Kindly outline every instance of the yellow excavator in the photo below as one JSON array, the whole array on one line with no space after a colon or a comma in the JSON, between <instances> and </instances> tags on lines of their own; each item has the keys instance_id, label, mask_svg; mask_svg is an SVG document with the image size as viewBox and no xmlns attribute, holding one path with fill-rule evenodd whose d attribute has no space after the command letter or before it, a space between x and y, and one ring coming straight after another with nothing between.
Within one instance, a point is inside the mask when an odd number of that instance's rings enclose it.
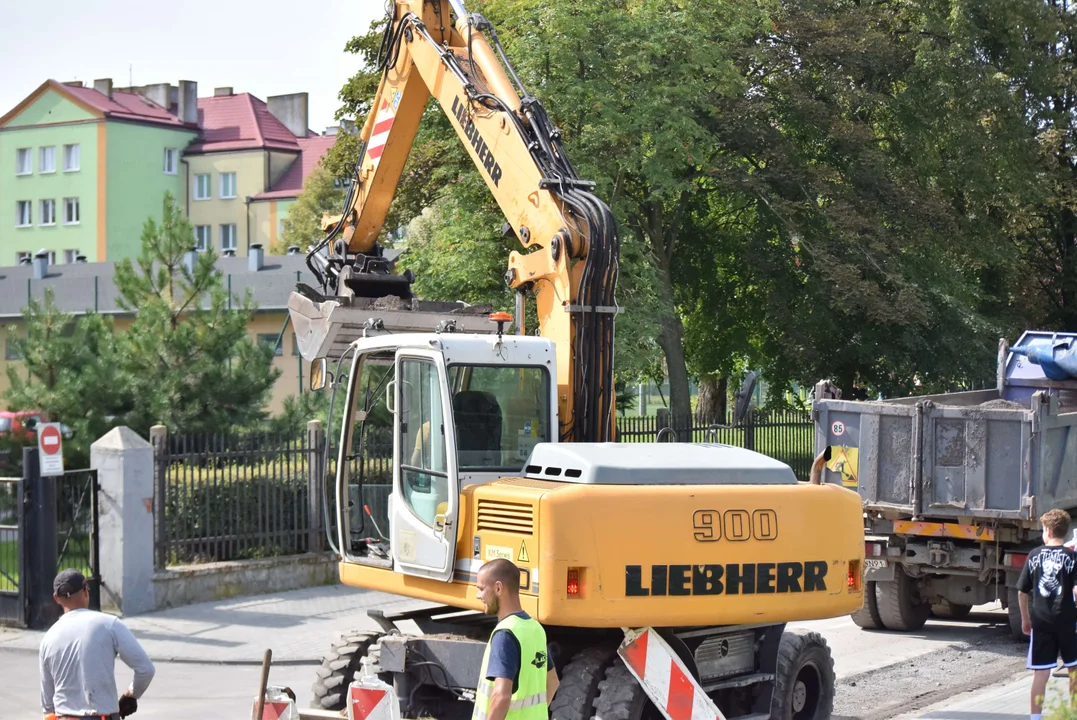
<instances>
[{"instance_id":1,"label":"yellow excavator","mask_svg":"<svg viewBox=\"0 0 1077 720\"><path fill-rule=\"evenodd\" d=\"M795 720L830 717L835 688L832 657L821 635L785 628L788 622L846 616L862 608L863 522L859 496L837 484L819 482L828 452L816 457L810 482L799 482L789 466L758 453L715 443L617 443L613 364L619 241L614 215L568 160L559 131L513 70L490 23L455 0L396 0L390 4L381 53L383 70L342 214L324 219L326 237L310 247L306 259L322 288L299 284L288 301L301 355L312 362L311 388L332 392L331 417L342 422L327 454L324 499L328 541L338 556L342 583L426 602L422 607L393 615L371 611L380 631L348 633L326 654L313 687L315 715L372 720L388 703L391 717L470 717L483 649L493 625L476 596L476 573L484 562L505 557L519 566L522 607L545 626L561 681L549 712L559 720L714 717ZM429 98L439 103L499 205L523 252L512 252L505 281L517 292L515 314L414 298L411 273L396 274L392 254L377 241ZM538 330L525 333L524 318L533 301Z\"/></svg>"}]
</instances>

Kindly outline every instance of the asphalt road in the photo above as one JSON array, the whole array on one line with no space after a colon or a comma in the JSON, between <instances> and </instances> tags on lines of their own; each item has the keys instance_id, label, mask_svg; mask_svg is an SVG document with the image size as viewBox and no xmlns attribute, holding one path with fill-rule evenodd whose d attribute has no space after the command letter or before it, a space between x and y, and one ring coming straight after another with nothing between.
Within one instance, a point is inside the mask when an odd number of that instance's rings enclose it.
<instances>
[{"instance_id":1,"label":"asphalt road","mask_svg":"<svg viewBox=\"0 0 1077 720\"><path fill-rule=\"evenodd\" d=\"M1023 667L1025 648L1009 639L1004 611L979 608L966 621L930 621L921 631L906 634L862 631L847 618L798 624L791 626L819 631L831 646L838 682L834 719L884 720L933 704L957 694L1001 682ZM250 716L261 667L213 664L157 663L157 675L136 716L140 720L156 720L191 717L244 720ZM39 717L37 655L24 651L4 650L0 652L0 703L8 717ZM302 707L309 705L314 665L273 666L269 682L293 688ZM118 688L130 680L130 671L117 662Z\"/></svg>"}]
</instances>

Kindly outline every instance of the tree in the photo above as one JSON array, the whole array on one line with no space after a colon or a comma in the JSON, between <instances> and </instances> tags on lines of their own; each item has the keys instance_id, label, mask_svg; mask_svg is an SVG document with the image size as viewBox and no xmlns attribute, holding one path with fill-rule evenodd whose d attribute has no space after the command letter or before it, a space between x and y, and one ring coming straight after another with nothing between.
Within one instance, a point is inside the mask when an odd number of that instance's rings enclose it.
<instances>
[{"instance_id":1,"label":"tree","mask_svg":"<svg viewBox=\"0 0 1077 720\"><path fill-rule=\"evenodd\" d=\"M65 454L73 467L88 465L90 445L112 427L114 417L130 404L128 388L116 349L111 318L93 312L77 317L62 311L57 307L52 289L46 289L43 302L31 300L24 313L26 336L8 336L16 352L22 359L21 369L9 364L7 371L10 386L5 397L12 409L41 411L49 420L65 423L74 433L65 441Z\"/></svg>"},{"instance_id":2,"label":"tree","mask_svg":"<svg viewBox=\"0 0 1077 720\"><path fill-rule=\"evenodd\" d=\"M289 209L288 216L283 223L283 231L278 241L270 248L270 252L277 254L284 254L289 246L298 246L304 249L324 237L321 223L324 212L333 215L340 213L346 192L335 184L336 179L325 167L323 158L304 181L302 190L294 203Z\"/></svg>"},{"instance_id":3,"label":"tree","mask_svg":"<svg viewBox=\"0 0 1077 720\"><path fill-rule=\"evenodd\" d=\"M232 427L250 425L266 417L263 407L280 372L272 367L273 349L258 345L246 331L255 309L249 289L244 298L230 296L215 265L215 251L198 253L189 267L186 254L194 244L193 230L172 199L166 192L160 224L151 217L144 223L141 252L136 265L126 259L117 264L115 281L120 294L119 304L137 316L129 329L117 338L132 401L125 422L138 432L146 433L153 424L161 423L178 432L217 432Z\"/></svg>"}]
</instances>

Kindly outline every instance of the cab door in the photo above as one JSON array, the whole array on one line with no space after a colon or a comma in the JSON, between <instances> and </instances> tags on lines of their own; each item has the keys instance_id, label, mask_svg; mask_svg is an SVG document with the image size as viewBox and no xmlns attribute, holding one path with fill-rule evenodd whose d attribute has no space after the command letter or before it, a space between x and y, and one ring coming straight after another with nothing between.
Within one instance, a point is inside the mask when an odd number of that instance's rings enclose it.
<instances>
[{"instance_id":1,"label":"cab door","mask_svg":"<svg viewBox=\"0 0 1077 720\"><path fill-rule=\"evenodd\" d=\"M396 379L389 390L394 418L394 444L393 499L391 506L391 552L397 569L406 574L449 581L453 576L459 504L459 485L451 402L444 360L440 353L420 350L400 350L396 356Z\"/></svg>"}]
</instances>

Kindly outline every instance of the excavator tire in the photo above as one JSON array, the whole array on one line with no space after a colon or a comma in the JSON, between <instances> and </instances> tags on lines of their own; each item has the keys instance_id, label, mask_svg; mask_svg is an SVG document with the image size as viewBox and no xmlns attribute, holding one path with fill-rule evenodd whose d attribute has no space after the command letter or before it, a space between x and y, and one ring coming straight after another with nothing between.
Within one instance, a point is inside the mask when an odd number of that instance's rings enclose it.
<instances>
[{"instance_id":1,"label":"excavator tire","mask_svg":"<svg viewBox=\"0 0 1077 720\"><path fill-rule=\"evenodd\" d=\"M771 720L827 720L831 717L836 689L836 681L831 653L825 640L819 633L804 631L787 631L782 635L779 647L770 715Z\"/></svg>"},{"instance_id":2,"label":"excavator tire","mask_svg":"<svg viewBox=\"0 0 1077 720\"><path fill-rule=\"evenodd\" d=\"M865 583L864 592L864 604L862 608L851 615L853 622L859 627L864 629L883 630L885 626L882 621L879 611L876 581L869 581Z\"/></svg>"},{"instance_id":3,"label":"excavator tire","mask_svg":"<svg viewBox=\"0 0 1077 720\"><path fill-rule=\"evenodd\" d=\"M361 661L381 635L376 632L355 632L346 634L332 645L328 654L324 656L320 667L316 669L317 678L312 687L313 696L311 707L326 710L344 710L346 705L348 687L361 669Z\"/></svg>"},{"instance_id":4,"label":"excavator tire","mask_svg":"<svg viewBox=\"0 0 1077 720\"><path fill-rule=\"evenodd\" d=\"M880 617L886 628L893 631L914 631L923 627L931 613L931 606L920 599L915 581L899 566L895 571L893 581L881 581L877 583L878 593L878 605Z\"/></svg>"},{"instance_id":5,"label":"excavator tire","mask_svg":"<svg viewBox=\"0 0 1077 720\"><path fill-rule=\"evenodd\" d=\"M594 703L594 720L661 720L662 717L658 710L650 701L644 690L619 657L606 670L605 677L599 684L597 697Z\"/></svg>"},{"instance_id":6,"label":"excavator tire","mask_svg":"<svg viewBox=\"0 0 1077 720\"><path fill-rule=\"evenodd\" d=\"M589 720L595 715L594 704L599 692L599 687L609 667L616 658L616 651L612 648L591 647L578 652L563 669L559 686L551 704L549 712L551 720Z\"/></svg>"},{"instance_id":7,"label":"excavator tire","mask_svg":"<svg viewBox=\"0 0 1077 720\"><path fill-rule=\"evenodd\" d=\"M931 611L934 616L941 619L949 619L958 620L966 618L971 612L972 606L968 605L953 603L945 599L941 599L936 604L931 605Z\"/></svg>"},{"instance_id":8,"label":"excavator tire","mask_svg":"<svg viewBox=\"0 0 1077 720\"><path fill-rule=\"evenodd\" d=\"M1019 591L1014 587L1007 587L1007 604L1008 620L1011 636L1015 641L1025 643L1029 642L1029 636L1024 633L1022 626L1022 621L1019 603Z\"/></svg>"}]
</instances>

